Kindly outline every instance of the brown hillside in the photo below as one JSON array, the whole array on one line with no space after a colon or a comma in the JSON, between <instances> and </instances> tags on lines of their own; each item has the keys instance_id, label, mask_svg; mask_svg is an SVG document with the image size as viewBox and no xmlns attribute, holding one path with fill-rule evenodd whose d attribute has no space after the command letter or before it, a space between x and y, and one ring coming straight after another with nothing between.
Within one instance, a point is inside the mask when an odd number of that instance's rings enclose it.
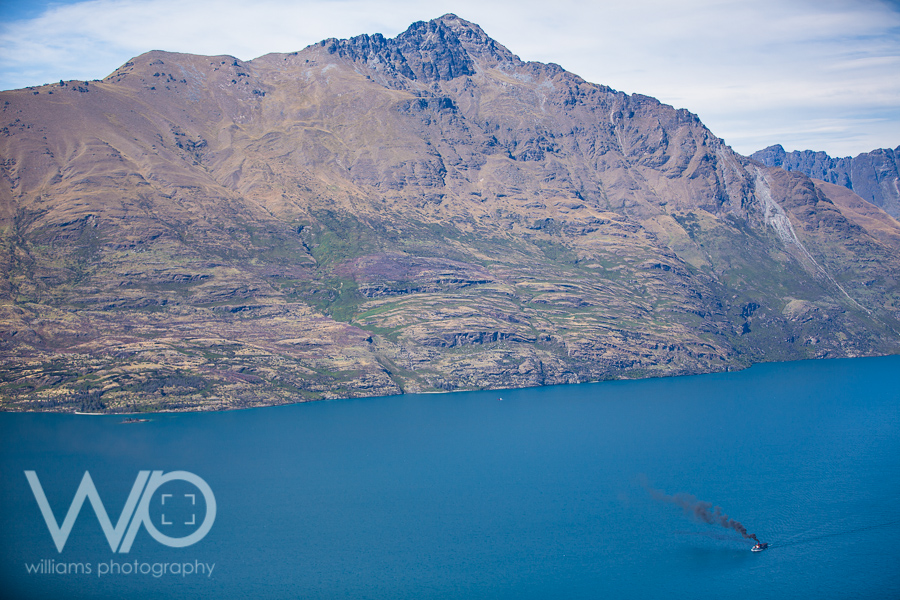
<instances>
[{"instance_id":1,"label":"brown hillside","mask_svg":"<svg viewBox=\"0 0 900 600\"><path fill-rule=\"evenodd\" d=\"M388 39L378 35L320 42L296 53L267 55L251 61L153 51L137 57L100 82L71 82L0 93L2 112L0 207L0 353L0 400L11 410L195 410L416 391L497 388L705 372L746 366L757 361L878 354L897 352L900 224L847 191L738 156L688 111L584 81L556 65L523 62L473 24L449 14Z\"/></svg>"}]
</instances>

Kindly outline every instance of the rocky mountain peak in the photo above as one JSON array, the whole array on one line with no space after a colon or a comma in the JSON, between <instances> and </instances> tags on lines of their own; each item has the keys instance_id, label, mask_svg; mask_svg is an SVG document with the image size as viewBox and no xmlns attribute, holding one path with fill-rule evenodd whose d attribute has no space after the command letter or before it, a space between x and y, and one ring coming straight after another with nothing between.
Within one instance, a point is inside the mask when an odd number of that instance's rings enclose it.
<instances>
[{"instance_id":1,"label":"rocky mountain peak","mask_svg":"<svg viewBox=\"0 0 900 600\"><path fill-rule=\"evenodd\" d=\"M477 62L485 66L505 62L519 62L518 58L507 49L485 34L479 26L449 13L441 17L427 22L421 21L414 23L405 31L394 38L385 38L382 34L362 35L344 40L332 38L323 41L318 44L332 54L365 64L374 71L388 75L399 76L425 83L450 80L460 76L475 75Z\"/></svg>"},{"instance_id":2,"label":"rocky mountain peak","mask_svg":"<svg viewBox=\"0 0 900 600\"><path fill-rule=\"evenodd\" d=\"M783 146L779 144L775 144L756 152L750 157L761 162L767 166L782 166L787 152L784 150Z\"/></svg>"},{"instance_id":3,"label":"rocky mountain peak","mask_svg":"<svg viewBox=\"0 0 900 600\"><path fill-rule=\"evenodd\" d=\"M483 61L487 63L506 62L520 62L519 57L487 35L478 25L461 18L454 14L448 13L430 23L438 22L454 33L459 42L469 55L477 61Z\"/></svg>"}]
</instances>

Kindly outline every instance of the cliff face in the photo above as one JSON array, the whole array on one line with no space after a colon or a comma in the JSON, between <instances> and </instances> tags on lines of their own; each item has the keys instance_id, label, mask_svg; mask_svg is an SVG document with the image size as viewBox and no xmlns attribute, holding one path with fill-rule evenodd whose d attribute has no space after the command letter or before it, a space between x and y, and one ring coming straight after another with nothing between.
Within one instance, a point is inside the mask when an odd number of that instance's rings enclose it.
<instances>
[{"instance_id":1,"label":"cliff face","mask_svg":"<svg viewBox=\"0 0 900 600\"><path fill-rule=\"evenodd\" d=\"M893 149L879 149L853 157L833 158L822 152L816 152L808 150L786 153L781 145L775 145L754 153L750 157L768 166L778 166L790 171L802 172L811 177L848 188L864 199L880 207L895 218L900 218L900 147Z\"/></svg>"},{"instance_id":2,"label":"cliff face","mask_svg":"<svg viewBox=\"0 0 900 600\"><path fill-rule=\"evenodd\" d=\"M556 65L523 62L473 24L448 14L430 23L416 23L392 41L377 35L324 41L292 54L271 54L252 61L156 52L140 55L100 82L70 82L2 93L2 182L0 186L2 402L7 409L99 410L204 409L416 391L509 387L693 373L743 367L757 361L897 352L900 225L882 210L839 187L762 165L732 152L691 113L584 81Z\"/></svg>"}]
</instances>

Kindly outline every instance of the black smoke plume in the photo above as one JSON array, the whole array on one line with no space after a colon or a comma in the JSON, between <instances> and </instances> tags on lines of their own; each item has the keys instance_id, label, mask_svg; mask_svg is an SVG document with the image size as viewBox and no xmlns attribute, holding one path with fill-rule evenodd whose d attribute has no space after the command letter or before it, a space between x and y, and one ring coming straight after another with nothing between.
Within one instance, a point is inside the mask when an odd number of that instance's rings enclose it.
<instances>
[{"instance_id":1,"label":"black smoke plume","mask_svg":"<svg viewBox=\"0 0 900 600\"><path fill-rule=\"evenodd\" d=\"M659 490L654 489L645 484L645 486L652 497L658 500L680 506L686 514L698 520L709 524L713 524L737 531L745 538L760 543L755 534L748 534L746 528L739 522L725 515L721 508L708 502L698 500L695 496L684 493L680 493L670 496Z\"/></svg>"}]
</instances>

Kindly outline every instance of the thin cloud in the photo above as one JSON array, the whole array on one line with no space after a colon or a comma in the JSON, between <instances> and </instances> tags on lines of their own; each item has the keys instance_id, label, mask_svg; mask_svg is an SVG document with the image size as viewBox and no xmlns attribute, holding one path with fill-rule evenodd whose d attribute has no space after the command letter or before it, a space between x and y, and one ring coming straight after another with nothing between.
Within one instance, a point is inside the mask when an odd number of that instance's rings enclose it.
<instances>
[{"instance_id":1,"label":"thin cloud","mask_svg":"<svg viewBox=\"0 0 900 600\"><path fill-rule=\"evenodd\" d=\"M487 33L524 59L556 63L586 79L631 93L639 92L697 113L714 132L745 154L772 143L782 143L789 150L797 142L841 156L900 144L900 9L897 2L874 0L739 0L640 0L587 3L571 0L543 1L529 0L489 2L464 0L426 5L410 0L367 1L363 0L259 0L252 5L234 0L91 0L53 6L36 18L8 22L0 27L0 88L9 89L59 80L101 78L135 55L153 49L204 54L228 54L247 60L269 52L295 51L326 37L343 37L378 32L392 37L417 20L428 20L450 11L481 25ZM804 130L812 122L830 121L841 127Z\"/></svg>"}]
</instances>

